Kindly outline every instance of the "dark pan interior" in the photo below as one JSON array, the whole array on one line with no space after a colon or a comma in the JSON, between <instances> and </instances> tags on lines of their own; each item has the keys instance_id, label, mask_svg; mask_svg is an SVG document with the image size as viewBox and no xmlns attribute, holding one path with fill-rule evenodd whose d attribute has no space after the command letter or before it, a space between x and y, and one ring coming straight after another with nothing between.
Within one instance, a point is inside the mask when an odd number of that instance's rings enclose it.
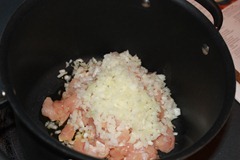
<instances>
[{"instance_id":1,"label":"dark pan interior","mask_svg":"<svg viewBox=\"0 0 240 160\"><path fill-rule=\"evenodd\" d=\"M6 49L8 56L7 64L11 83L15 90L16 94L24 109L34 122L43 130L47 132L42 121L40 111L42 103L45 97L54 94L63 85L63 81L57 79L58 70L65 66L65 62L70 59L81 58L87 60L92 57L101 58L105 54L112 51L120 51L128 50L133 54L137 54L143 62L143 66L151 71L155 71L166 75L166 81L179 108L181 108L182 114L178 119L174 121L178 133L175 149L167 155L160 153L164 160L187 149L196 143L201 144L206 142L200 142L204 135L211 129L218 118L223 107L229 107L224 105L228 77L226 69L227 64L223 58L224 53L227 49L222 49L219 44L215 41L216 37L211 31L213 27L207 28L205 23L210 24L206 19L197 20L195 15L191 14L192 10L187 10L178 3L171 0L155 0L151 1L151 6L147 8L143 7L141 1L137 0L51 0L41 0L24 6L18 13L14 21L10 26L8 37L5 41ZM210 49L208 55L202 54L202 47L206 43Z\"/></svg>"}]
</instances>

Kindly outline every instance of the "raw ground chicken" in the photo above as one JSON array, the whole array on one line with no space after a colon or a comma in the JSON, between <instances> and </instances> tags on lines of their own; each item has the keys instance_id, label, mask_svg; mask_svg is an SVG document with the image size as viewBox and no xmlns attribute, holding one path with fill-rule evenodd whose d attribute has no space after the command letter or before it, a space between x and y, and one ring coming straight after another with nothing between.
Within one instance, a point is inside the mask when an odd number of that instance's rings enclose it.
<instances>
[{"instance_id":1,"label":"raw ground chicken","mask_svg":"<svg viewBox=\"0 0 240 160\"><path fill-rule=\"evenodd\" d=\"M45 125L50 129L54 129L58 137L59 141L71 148L80 152L99 158L106 158L110 160L146 160L158 158L157 150L167 153L173 149L175 144L175 136L174 127L171 121L180 115L180 110L176 105L170 94L170 90L166 87L165 80L165 76L154 73L148 73L148 70L141 66L141 60L136 56L131 56L128 51L120 53L114 52L105 55L103 61L98 61L93 58L86 64L81 58L65 64L67 68L70 64L73 68L73 72L70 76L63 68L58 77L66 80L65 87L61 100L52 100L49 96L45 99L42 109L42 114L50 119Z\"/></svg>"}]
</instances>

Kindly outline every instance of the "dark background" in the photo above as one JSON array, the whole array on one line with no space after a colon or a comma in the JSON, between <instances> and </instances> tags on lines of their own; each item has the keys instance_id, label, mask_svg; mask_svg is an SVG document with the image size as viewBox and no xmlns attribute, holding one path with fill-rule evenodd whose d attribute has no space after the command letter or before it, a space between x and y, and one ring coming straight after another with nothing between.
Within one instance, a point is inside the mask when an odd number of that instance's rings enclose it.
<instances>
[{"instance_id":1,"label":"dark background","mask_svg":"<svg viewBox=\"0 0 240 160\"><path fill-rule=\"evenodd\" d=\"M215 138L206 146L191 157L186 160L239 160L240 158L240 124L239 126L240 118L240 104L236 101L234 101L231 115L230 115L229 119L223 128ZM23 1L24 0L0 0L0 38L6 25L6 24L10 17L16 9ZM10 157L10 160L14 159L15 160L15 158Z\"/></svg>"}]
</instances>

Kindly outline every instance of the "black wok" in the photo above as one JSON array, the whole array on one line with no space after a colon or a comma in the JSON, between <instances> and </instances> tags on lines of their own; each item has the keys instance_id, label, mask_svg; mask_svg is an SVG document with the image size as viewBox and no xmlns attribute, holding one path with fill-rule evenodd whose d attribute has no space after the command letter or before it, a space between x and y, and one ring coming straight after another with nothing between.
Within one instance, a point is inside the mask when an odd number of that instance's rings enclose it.
<instances>
[{"instance_id":1,"label":"black wok","mask_svg":"<svg viewBox=\"0 0 240 160\"><path fill-rule=\"evenodd\" d=\"M62 81L57 79L58 70L64 67L66 61L80 57L86 60L92 57L101 58L105 54L112 51L120 52L128 49L133 54L137 54L143 62L143 66L150 70L165 74L167 78L167 86L172 90L172 95L182 112L181 116L174 122L178 134L176 138L176 148L168 154L159 153L162 159L185 159L202 148L215 136L225 123L230 113L235 91L235 80L233 63L228 49L218 31L222 23L222 16L220 11L212 0L198 1L209 10L213 16L215 26L198 10L185 0L153 0L144 2L139 0L30 0L24 2L13 15L7 26L1 39L0 54L0 67L1 87L11 105L15 115L18 132L25 158L30 160L63 159L92 159L92 158L74 151L62 145L49 135L45 127L40 111L42 103L45 97L54 94L63 85ZM209 47L209 51L205 49Z\"/></svg>"}]
</instances>

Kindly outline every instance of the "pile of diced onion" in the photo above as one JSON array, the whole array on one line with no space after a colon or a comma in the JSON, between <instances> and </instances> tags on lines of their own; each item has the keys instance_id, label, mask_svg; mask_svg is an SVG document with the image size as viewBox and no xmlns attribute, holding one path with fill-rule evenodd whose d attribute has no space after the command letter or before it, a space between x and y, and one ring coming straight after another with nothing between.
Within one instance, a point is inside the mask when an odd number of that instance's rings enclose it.
<instances>
[{"instance_id":1,"label":"pile of diced onion","mask_svg":"<svg viewBox=\"0 0 240 160\"><path fill-rule=\"evenodd\" d=\"M166 86L164 75L155 73L149 73L147 69L141 66L141 62L137 55L133 56L127 51L121 53L113 52L105 55L103 59L98 61L94 58L90 59L87 63L80 59L73 61L66 62L66 67L72 66L73 70L70 75L65 69L60 70L57 78L62 78L66 81L65 86L65 91L62 95L62 99L67 98L73 95L75 96L74 102L70 109L66 118L62 120L55 119L45 113L44 115L51 119L46 123L46 127L50 128L55 130L55 134L61 134L61 126L67 124L74 126L74 137L70 140L62 142L71 148L77 136L81 135L82 141L87 142L91 136L94 138L98 137L104 145L113 147L123 146L127 143L132 144L136 150L152 145L154 141L161 135L167 135L168 128L175 129L171 121L180 115L180 110L172 98L170 91ZM92 135L92 126L85 125L82 120L83 118L82 114L84 111L86 118L91 118L95 126L94 135ZM130 137L128 141L122 143L118 141L119 136L127 129L130 133Z\"/></svg>"}]
</instances>

